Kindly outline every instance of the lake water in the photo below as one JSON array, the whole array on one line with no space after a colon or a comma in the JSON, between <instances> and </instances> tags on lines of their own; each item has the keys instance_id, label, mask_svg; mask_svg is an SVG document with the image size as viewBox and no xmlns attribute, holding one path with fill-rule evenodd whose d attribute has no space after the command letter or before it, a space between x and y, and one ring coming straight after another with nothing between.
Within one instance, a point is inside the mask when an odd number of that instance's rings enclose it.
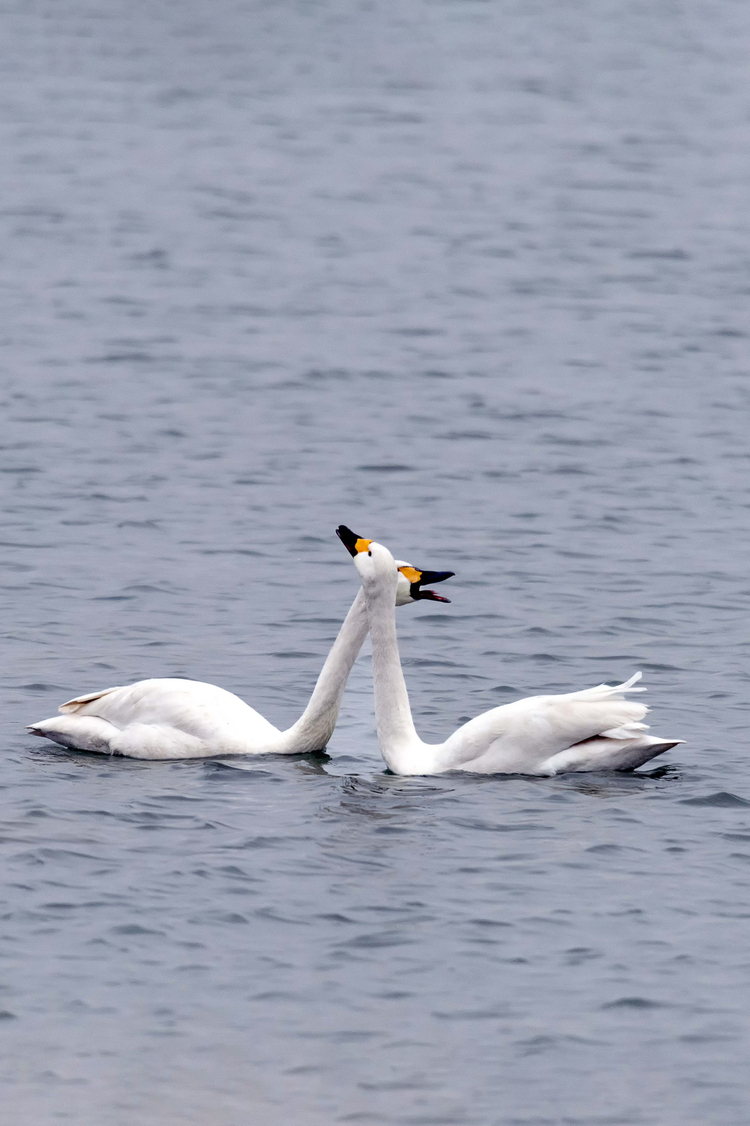
<instances>
[{"instance_id":1,"label":"lake water","mask_svg":"<svg viewBox=\"0 0 750 1126\"><path fill-rule=\"evenodd\" d=\"M748 7L747 3L517 0L268 0L4 0L2 5L0 378L4 651L0 960L0 1101L12 1126L444 1126L747 1126L750 1034L750 568ZM417 727L424 739L441 739L465 717L526 694L572 690L645 672L654 733L687 741L637 775L401 779L384 773L375 735L368 654L355 667L328 757L152 764L67 752L23 732L74 694L150 676L185 676L224 685L283 727L298 717L358 582L333 529L342 521L421 567L454 569L449 606L410 606L399 612L401 644Z\"/></svg>"}]
</instances>

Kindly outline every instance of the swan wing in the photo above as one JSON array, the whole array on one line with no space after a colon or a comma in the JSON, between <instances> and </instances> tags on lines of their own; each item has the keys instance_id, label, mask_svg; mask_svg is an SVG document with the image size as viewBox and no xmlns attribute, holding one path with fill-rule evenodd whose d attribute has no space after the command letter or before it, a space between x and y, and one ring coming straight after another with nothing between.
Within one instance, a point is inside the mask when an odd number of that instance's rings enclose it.
<instances>
[{"instance_id":1,"label":"swan wing","mask_svg":"<svg viewBox=\"0 0 750 1126\"><path fill-rule=\"evenodd\" d=\"M125 690L120 686L114 687L82 695L75 698L60 705L58 709L59 713L75 713L83 710L85 705L109 695L117 693Z\"/></svg>"},{"instance_id":2,"label":"swan wing","mask_svg":"<svg viewBox=\"0 0 750 1126\"><path fill-rule=\"evenodd\" d=\"M181 758L246 752L249 745L272 743L279 738L279 731L263 717L232 693L213 685L175 678L142 680L132 685L112 688L80 696L62 705L59 715L30 726L30 730L68 747L141 758Z\"/></svg>"},{"instance_id":3,"label":"swan wing","mask_svg":"<svg viewBox=\"0 0 750 1126\"><path fill-rule=\"evenodd\" d=\"M646 736L647 727L642 721L648 710L642 703L626 699L624 693L645 690L634 686L642 674L637 673L621 685L602 685L569 694L530 697L496 708L468 722L446 741L442 749L446 762L442 769L459 769L487 773L553 774L569 770L632 769L675 743Z\"/></svg>"}]
</instances>

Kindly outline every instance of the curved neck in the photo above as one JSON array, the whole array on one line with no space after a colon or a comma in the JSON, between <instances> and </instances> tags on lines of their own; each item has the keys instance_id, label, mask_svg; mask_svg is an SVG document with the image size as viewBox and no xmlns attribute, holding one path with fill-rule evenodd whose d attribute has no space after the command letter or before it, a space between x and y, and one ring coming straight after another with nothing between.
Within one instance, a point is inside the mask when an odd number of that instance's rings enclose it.
<instances>
[{"instance_id":1,"label":"curved neck","mask_svg":"<svg viewBox=\"0 0 750 1126\"><path fill-rule=\"evenodd\" d=\"M374 696L378 735L382 754L389 768L396 773L402 773L403 756L417 745L421 745L414 726L405 682L400 661L396 629L394 591L389 587L366 589L367 608L373 651L373 672Z\"/></svg>"},{"instance_id":2,"label":"curved neck","mask_svg":"<svg viewBox=\"0 0 750 1126\"><path fill-rule=\"evenodd\" d=\"M334 642L319 676L307 707L298 721L289 729L281 733L283 751L287 753L301 753L323 749L327 744L336 725L341 701L348 678L368 631L367 611L363 591L360 589Z\"/></svg>"}]
</instances>

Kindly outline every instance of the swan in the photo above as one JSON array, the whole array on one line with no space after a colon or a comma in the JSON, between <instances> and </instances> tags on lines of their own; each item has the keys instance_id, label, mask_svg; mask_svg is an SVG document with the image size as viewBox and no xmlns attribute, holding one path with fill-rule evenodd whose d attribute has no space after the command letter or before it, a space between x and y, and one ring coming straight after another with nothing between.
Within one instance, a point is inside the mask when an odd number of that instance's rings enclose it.
<instances>
[{"instance_id":1,"label":"swan","mask_svg":"<svg viewBox=\"0 0 750 1126\"><path fill-rule=\"evenodd\" d=\"M639 671L623 684L600 686L567 694L528 697L493 709L465 723L444 742L436 745L422 743L415 730L399 656L394 613L395 568L393 558L385 546L357 536L342 524L337 532L352 556L364 589L373 650L374 697L380 748L389 770L398 775L429 775L452 771L537 775L600 770L630 771L683 741L649 736L642 720L648 709L642 704L625 699L624 693L645 691L634 686L641 676Z\"/></svg>"},{"instance_id":2,"label":"swan","mask_svg":"<svg viewBox=\"0 0 750 1126\"><path fill-rule=\"evenodd\" d=\"M345 685L368 630L364 592L360 588L329 653L306 708L298 722L283 732L234 694L211 684L176 678L145 679L128 686L115 687L75 697L58 708L61 714L29 725L29 732L73 749L152 760L169 760L223 755L292 754L321 750L326 746L334 730ZM420 570L403 561L393 561L393 608L423 600L450 602L433 591L422 589L423 584L441 582L455 573Z\"/></svg>"}]
</instances>

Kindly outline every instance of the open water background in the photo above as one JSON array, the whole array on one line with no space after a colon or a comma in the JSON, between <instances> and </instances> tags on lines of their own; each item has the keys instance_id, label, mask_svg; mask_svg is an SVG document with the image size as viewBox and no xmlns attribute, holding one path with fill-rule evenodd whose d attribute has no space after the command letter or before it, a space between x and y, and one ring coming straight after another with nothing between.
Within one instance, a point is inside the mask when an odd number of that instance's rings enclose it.
<instances>
[{"instance_id":1,"label":"open water background","mask_svg":"<svg viewBox=\"0 0 750 1126\"><path fill-rule=\"evenodd\" d=\"M331 1126L747 1126L750 1029L749 558L750 6L740 0L375 0L371 1L5 0L1 3L0 330L3 621L0 963L0 1103L13 1126ZM67 753L22 731L75 693L155 675L190 676L232 689L281 726L297 718L358 584L333 528L342 520L420 566L455 569L450 606L402 609L401 642L418 730L440 739L464 717L530 692L569 690L645 671L655 732L688 740L644 774L564 777L401 779L384 774L376 743L367 656L355 667L329 757L159 764Z\"/></svg>"}]
</instances>

